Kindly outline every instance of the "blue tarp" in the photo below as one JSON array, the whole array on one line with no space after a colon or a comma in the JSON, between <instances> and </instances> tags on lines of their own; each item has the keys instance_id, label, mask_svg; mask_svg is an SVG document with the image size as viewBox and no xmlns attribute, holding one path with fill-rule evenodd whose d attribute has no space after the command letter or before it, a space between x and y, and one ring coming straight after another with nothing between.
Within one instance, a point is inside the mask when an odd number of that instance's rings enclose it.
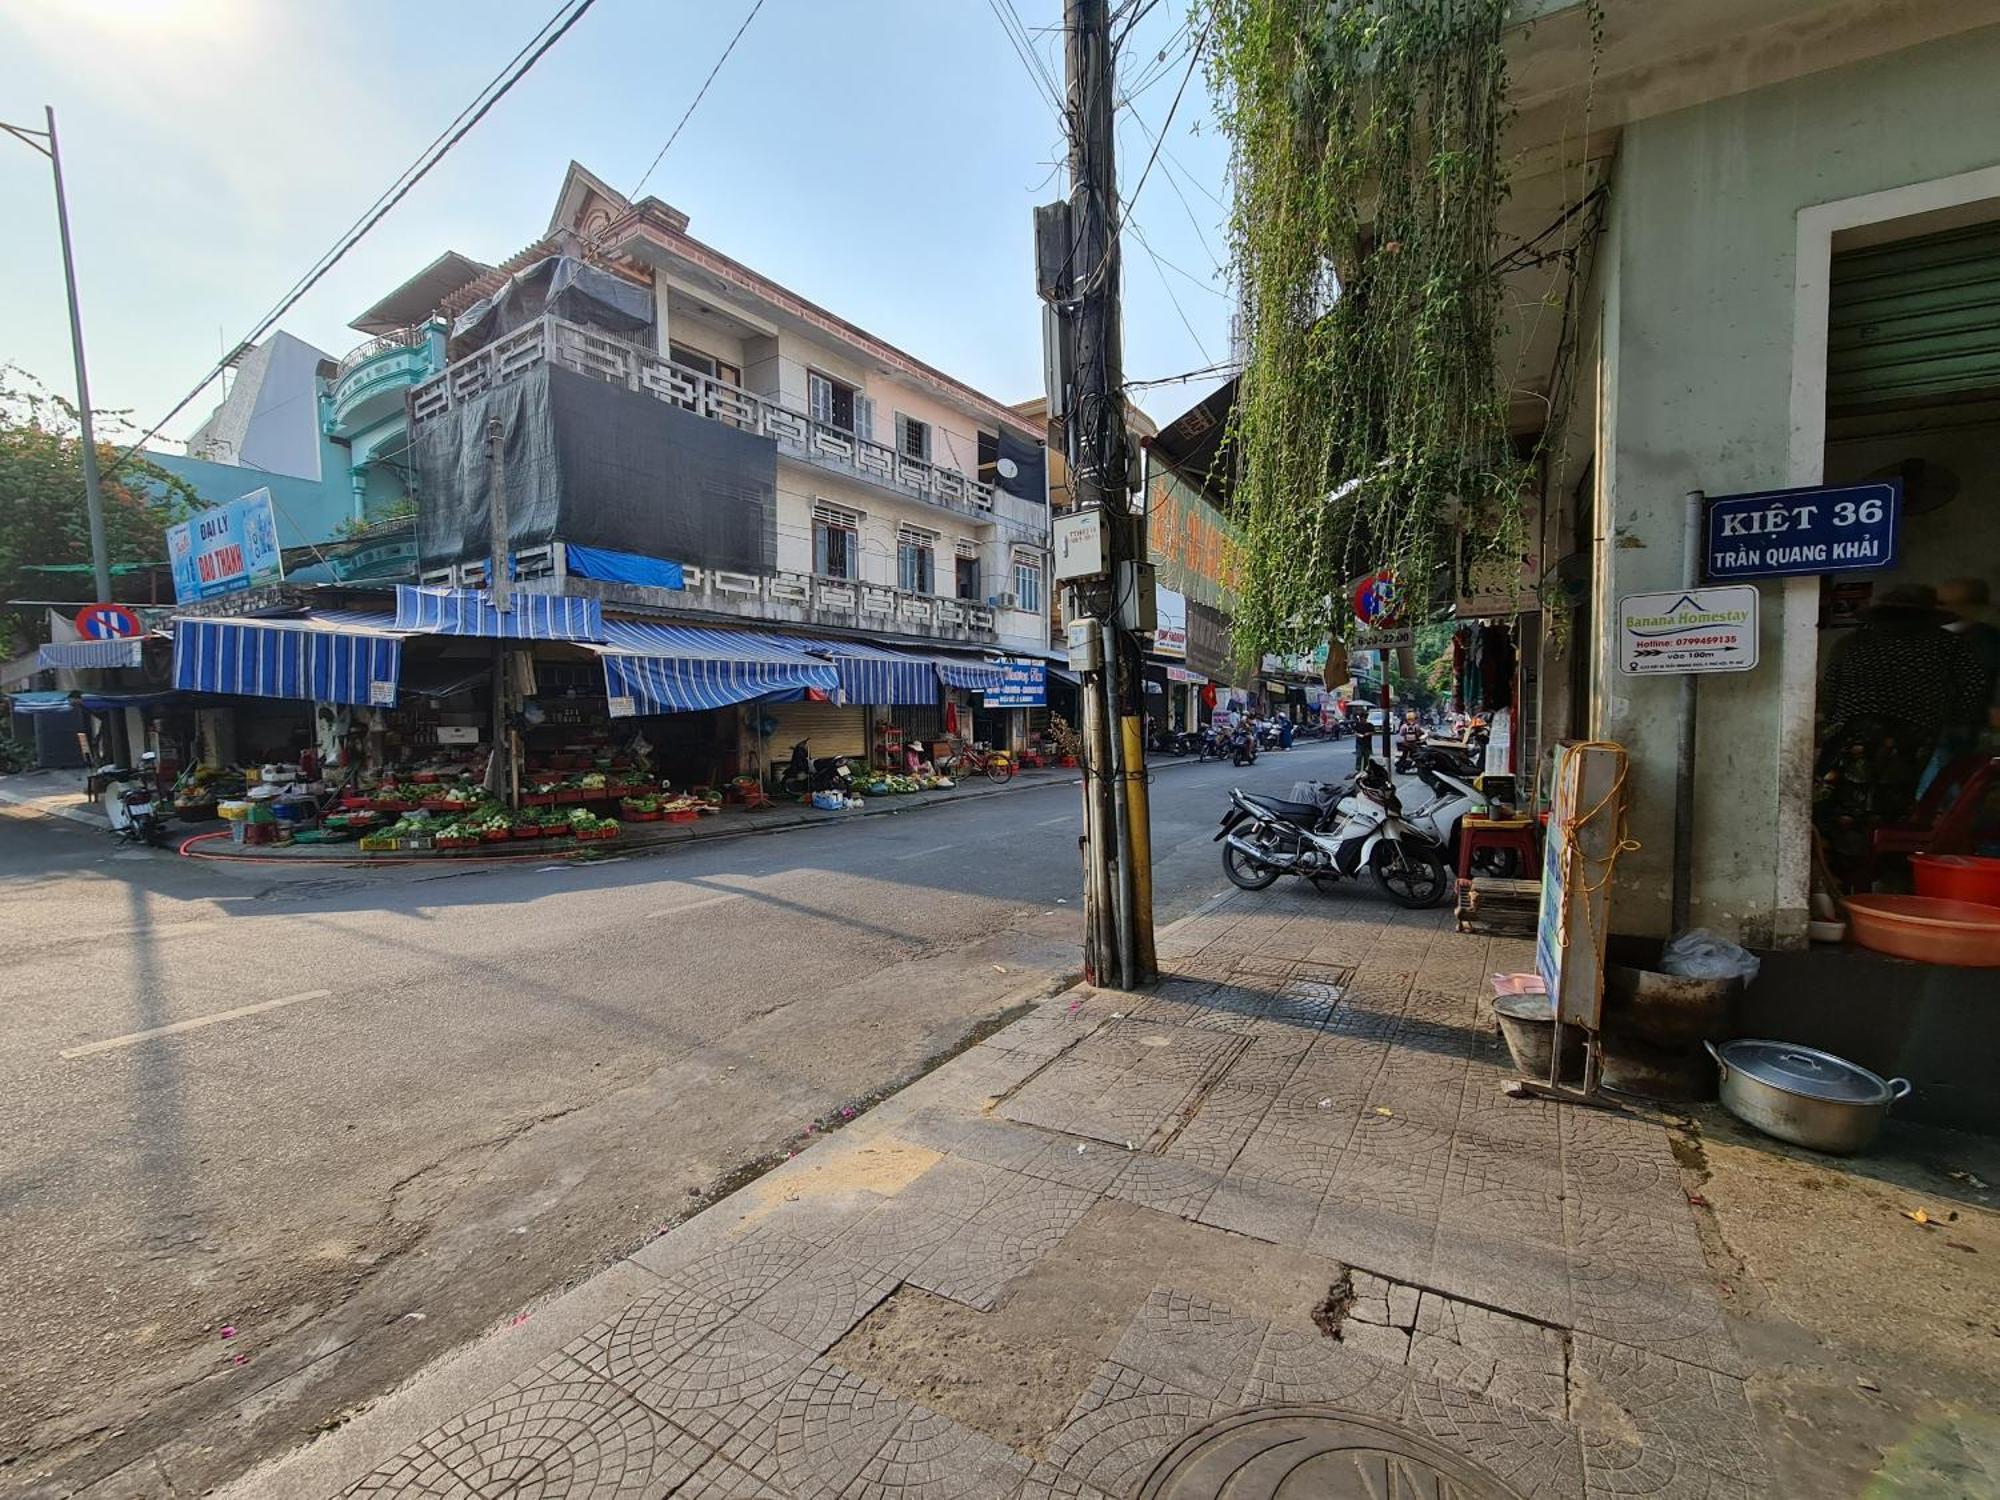
<instances>
[{"instance_id":1,"label":"blue tarp","mask_svg":"<svg viewBox=\"0 0 2000 1500\"><path fill-rule=\"evenodd\" d=\"M390 707L396 703L400 673L402 638L393 633L394 621L389 616L330 611L320 615L296 618L228 620L181 618L174 621L174 686L181 690Z\"/></svg>"},{"instance_id":2,"label":"blue tarp","mask_svg":"<svg viewBox=\"0 0 2000 1500\"><path fill-rule=\"evenodd\" d=\"M597 642L605 639L601 606L597 601L566 596L513 592L509 611L496 611L487 591L397 585L393 628L407 632L502 639Z\"/></svg>"},{"instance_id":3,"label":"blue tarp","mask_svg":"<svg viewBox=\"0 0 2000 1500\"><path fill-rule=\"evenodd\" d=\"M564 547L567 571L578 577L681 591L685 586L683 564L616 550L571 544Z\"/></svg>"},{"instance_id":4,"label":"blue tarp","mask_svg":"<svg viewBox=\"0 0 2000 1500\"><path fill-rule=\"evenodd\" d=\"M80 695L81 707L92 712L105 712L123 708L147 706L171 700L180 695L167 691L153 691L115 694L84 693ZM70 694L63 691L38 691L7 694L12 713L32 715L68 712L71 707Z\"/></svg>"}]
</instances>

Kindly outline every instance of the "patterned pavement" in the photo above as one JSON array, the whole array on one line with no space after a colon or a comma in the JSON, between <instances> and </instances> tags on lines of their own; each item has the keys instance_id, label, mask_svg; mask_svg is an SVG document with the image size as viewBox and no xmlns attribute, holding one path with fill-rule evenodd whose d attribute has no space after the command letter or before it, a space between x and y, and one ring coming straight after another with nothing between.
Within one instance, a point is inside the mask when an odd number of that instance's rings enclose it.
<instances>
[{"instance_id":1,"label":"patterned pavement","mask_svg":"<svg viewBox=\"0 0 2000 1500\"><path fill-rule=\"evenodd\" d=\"M1765 1471L1741 1376L1663 1130L1634 1116L1505 1099L1486 976L1528 966L1526 946L1457 935L1438 913L1408 913L1301 892L1235 896L1170 929L1161 957L1171 976L1143 998L1079 989L1057 998L784 1168L636 1255L643 1289L564 1343L407 1439L408 1413L345 1433L343 1483L288 1489L282 1465L267 1492L380 1497L963 1497L968 1500L1206 1495L1228 1475L1232 1494L1387 1492L1487 1496L1732 1500L1764 1493ZM1229 1282L1195 1284L1170 1261L1064 1419L1033 1451L1017 1451L840 1363L829 1350L901 1288L985 1313L1003 1305L1092 1212L1114 1203L1184 1235L1242 1236L1323 1260L1327 1301L1282 1315L1239 1307ZM1281 1489L1276 1454L1307 1455L1320 1489ZM905 1165L854 1188L838 1168L863 1157Z\"/></svg>"}]
</instances>

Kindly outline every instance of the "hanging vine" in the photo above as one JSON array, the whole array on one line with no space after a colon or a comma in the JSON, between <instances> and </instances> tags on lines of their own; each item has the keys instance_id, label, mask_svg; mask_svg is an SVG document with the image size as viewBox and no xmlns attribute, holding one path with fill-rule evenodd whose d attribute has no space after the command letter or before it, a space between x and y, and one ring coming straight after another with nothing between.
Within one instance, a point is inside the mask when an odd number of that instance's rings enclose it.
<instances>
[{"instance_id":1,"label":"hanging vine","mask_svg":"<svg viewBox=\"0 0 2000 1500\"><path fill-rule=\"evenodd\" d=\"M1345 610L1332 605L1352 577L1388 566L1410 592L1427 599L1447 563L1457 516L1479 513L1487 545L1519 553L1524 467L1509 448L1505 397L1494 366L1502 293L1494 256L1497 214L1509 188L1501 150L1508 87L1502 33L1511 0L1215 0L1209 77L1234 153L1233 253L1242 293L1247 352L1234 412L1232 442L1244 528L1244 581L1235 630L1255 651L1296 649L1324 636Z\"/></svg>"}]
</instances>

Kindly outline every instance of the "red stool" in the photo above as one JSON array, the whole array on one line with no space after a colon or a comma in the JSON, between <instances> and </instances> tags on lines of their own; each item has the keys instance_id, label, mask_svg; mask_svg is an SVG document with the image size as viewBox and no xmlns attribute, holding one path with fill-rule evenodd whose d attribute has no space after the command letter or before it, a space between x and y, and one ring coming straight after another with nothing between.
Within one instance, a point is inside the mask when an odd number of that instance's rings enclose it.
<instances>
[{"instance_id":1,"label":"red stool","mask_svg":"<svg viewBox=\"0 0 2000 1500\"><path fill-rule=\"evenodd\" d=\"M1540 856L1534 819L1529 818L1495 819L1467 816L1462 819L1458 875L1461 880L1471 880L1475 853L1511 850L1518 855L1521 879L1539 879Z\"/></svg>"}]
</instances>

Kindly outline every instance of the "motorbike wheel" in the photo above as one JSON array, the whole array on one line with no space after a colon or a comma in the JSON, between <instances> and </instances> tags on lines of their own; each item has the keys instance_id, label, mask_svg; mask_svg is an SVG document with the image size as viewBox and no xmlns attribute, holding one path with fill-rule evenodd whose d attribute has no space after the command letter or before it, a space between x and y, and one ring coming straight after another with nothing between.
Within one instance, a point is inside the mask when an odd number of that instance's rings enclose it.
<instances>
[{"instance_id":1,"label":"motorbike wheel","mask_svg":"<svg viewBox=\"0 0 2000 1500\"><path fill-rule=\"evenodd\" d=\"M1396 903L1407 908L1418 909L1430 907L1442 901L1451 886L1451 879L1440 854L1430 849L1386 840L1377 845L1370 858L1371 872L1380 888Z\"/></svg>"},{"instance_id":2,"label":"motorbike wheel","mask_svg":"<svg viewBox=\"0 0 2000 1500\"><path fill-rule=\"evenodd\" d=\"M1224 843L1222 858L1225 874L1231 883L1241 889L1252 891L1265 889L1276 881L1281 872L1275 868L1256 861L1231 844Z\"/></svg>"},{"instance_id":3,"label":"motorbike wheel","mask_svg":"<svg viewBox=\"0 0 2000 1500\"><path fill-rule=\"evenodd\" d=\"M1015 768L1011 760L1006 761L988 760L985 770L988 779L998 784L1004 784L1014 776Z\"/></svg>"}]
</instances>

